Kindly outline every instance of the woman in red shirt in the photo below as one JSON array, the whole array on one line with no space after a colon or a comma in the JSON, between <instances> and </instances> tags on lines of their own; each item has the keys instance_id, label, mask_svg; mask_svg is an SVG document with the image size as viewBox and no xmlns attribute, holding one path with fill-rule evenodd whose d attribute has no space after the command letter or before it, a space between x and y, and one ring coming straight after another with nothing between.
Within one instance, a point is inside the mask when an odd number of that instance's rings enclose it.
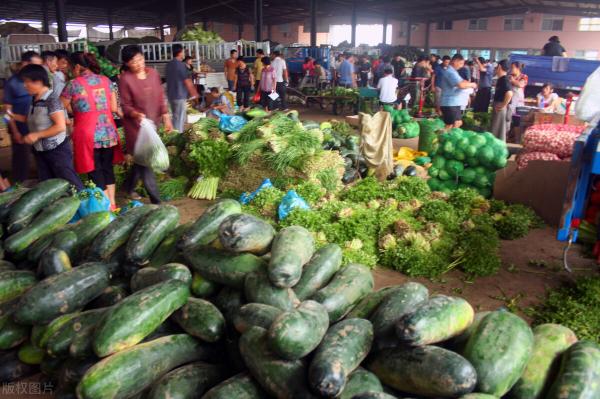
<instances>
[{"instance_id":1,"label":"woman in red shirt","mask_svg":"<svg viewBox=\"0 0 600 399\"><path fill-rule=\"evenodd\" d=\"M93 53L74 52L70 58L74 79L67 84L61 95L64 106L74 116L72 137L75 169L77 173L88 173L95 185L104 191L111 203L111 208L116 209L115 192L115 178L112 164L122 163L123 157L118 133L113 117L113 113L118 113L116 96L112 89L112 84L107 77L100 75L100 68Z\"/></svg>"},{"instance_id":2,"label":"woman in red shirt","mask_svg":"<svg viewBox=\"0 0 600 399\"><path fill-rule=\"evenodd\" d=\"M145 59L140 47L135 44L124 47L121 54L124 70L119 79L119 90L123 115L123 124L126 140L126 149L128 161L131 162L141 122L145 118L152 121L158 126L162 122L167 132L173 131L173 127L166 103L160 77L157 71L145 66ZM151 168L134 163L131 171L125 182L125 189L131 198L135 199L140 197L134 191L138 182L141 178L152 203L156 204L160 203L160 197L154 174Z\"/></svg>"}]
</instances>

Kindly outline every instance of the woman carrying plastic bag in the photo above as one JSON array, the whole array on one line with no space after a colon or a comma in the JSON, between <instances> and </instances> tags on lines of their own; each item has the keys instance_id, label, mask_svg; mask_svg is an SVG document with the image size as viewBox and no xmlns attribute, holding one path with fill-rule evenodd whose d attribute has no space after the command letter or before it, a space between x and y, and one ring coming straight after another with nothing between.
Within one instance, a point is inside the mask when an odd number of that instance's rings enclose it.
<instances>
[{"instance_id":1,"label":"woman carrying plastic bag","mask_svg":"<svg viewBox=\"0 0 600 399\"><path fill-rule=\"evenodd\" d=\"M126 69L121 75L119 81L119 89L123 111L123 125L125 132L128 157L128 162L133 163L130 173L125 182L125 189L131 199L139 199L139 195L135 193L136 184L141 178L153 204L160 203L160 197L153 169L161 170L164 166L168 167L168 162L164 161L162 149L158 146L156 129L148 126L144 120L150 120L155 126L163 122L167 133L173 129L168 112L159 74L153 68L146 68L143 54L139 46L131 45L122 49L122 59Z\"/></svg>"}]
</instances>

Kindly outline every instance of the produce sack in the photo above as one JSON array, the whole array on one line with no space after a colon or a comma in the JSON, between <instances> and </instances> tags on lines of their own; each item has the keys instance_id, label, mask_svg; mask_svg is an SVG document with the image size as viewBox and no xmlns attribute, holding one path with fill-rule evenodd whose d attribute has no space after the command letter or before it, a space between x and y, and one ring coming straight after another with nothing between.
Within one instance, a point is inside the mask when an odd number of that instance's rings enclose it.
<instances>
[{"instance_id":1,"label":"produce sack","mask_svg":"<svg viewBox=\"0 0 600 399\"><path fill-rule=\"evenodd\" d=\"M228 133L233 133L241 130L243 126L247 123L247 120L241 116L235 115L220 115L219 129L222 131Z\"/></svg>"},{"instance_id":2,"label":"produce sack","mask_svg":"<svg viewBox=\"0 0 600 399\"><path fill-rule=\"evenodd\" d=\"M584 126L575 126L560 124L541 124L532 126L526 130L523 140L523 144L524 152L532 152L549 153L554 154L560 158L566 158L572 156L573 146L576 140L581 134L585 128Z\"/></svg>"},{"instance_id":3,"label":"produce sack","mask_svg":"<svg viewBox=\"0 0 600 399\"><path fill-rule=\"evenodd\" d=\"M301 197L293 190L289 190L283 198L278 208L278 216L280 221L286 218L292 210L297 208L309 210L310 207L305 200Z\"/></svg>"},{"instance_id":4,"label":"produce sack","mask_svg":"<svg viewBox=\"0 0 600 399\"><path fill-rule=\"evenodd\" d=\"M258 90L257 90L252 99L252 102L256 104L260 104L261 100L261 92Z\"/></svg>"},{"instance_id":5,"label":"produce sack","mask_svg":"<svg viewBox=\"0 0 600 399\"><path fill-rule=\"evenodd\" d=\"M579 119L589 122L595 125L600 121L600 68L597 68L587 79L575 107L576 115Z\"/></svg>"},{"instance_id":6,"label":"produce sack","mask_svg":"<svg viewBox=\"0 0 600 399\"><path fill-rule=\"evenodd\" d=\"M134 163L151 168L156 171L163 172L169 168L169 156L166 148L159 136L155 125L151 120L144 118L141 123L137 139L135 144L133 157L134 159Z\"/></svg>"},{"instance_id":7,"label":"produce sack","mask_svg":"<svg viewBox=\"0 0 600 399\"><path fill-rule=\"evenodd\" d=\"M554 153L544 152L527 152L525 153L521 153L517 158L517 169L519 170L523 169L527 167L530 161L538 160L549 161L564 161Z\"/></svg>"},{"instance_id":8,"label":"produce sack","mask_svg":"<svg viewBox=\"0 0 600 399\"><path fill-rule=\"evenodd\" d=\"M445 128L443 121L439 119L426 119L418 122L420 127L419 135L419 139L418 150L432 155L436 152L438 145L438 133Z\"/></svg>"},{"instance_id":9,"label":"produce sack","mask_svg":"<svg viewBox=\"0 0 600 399\"><path fill-rule=\"evenodd\" d=\"M373 115L361 113L359 115L361 138L361 145L360 149L363 156L368 167L375 170L376 177L381 181L385 180L392 172L394 167L393 160L392 127L391 117L389 112L381 111Z\"/></svg>"},{"instance_id":10,"label":"produce sack","mask_svg":"<svg viewBox=\"0 0 600 399\"><path fill-rule=\"evenodd\" d=\"M253 192L251 193L243 193L240 197L239 201L241 204L246 205L252 201L256 196L261 191L264 189L273 187L272 183L271 183L270 179L266 178L268 179L264 179L260 186Z\"/></svg>"},{"instance_id":11,"label":"produce sack","mask_svg":"<svg viewBox=\"0 0 600 399\"><path fill-rule=\"evenodd\" d=\"M102 190L91 183L88 187L80 191L77 195L80 200L80 205L78 210L71 221L71 222L75 222L92 213L102 212L110 210L110 202L108 198Z\"/></svg>"}]
</instances>

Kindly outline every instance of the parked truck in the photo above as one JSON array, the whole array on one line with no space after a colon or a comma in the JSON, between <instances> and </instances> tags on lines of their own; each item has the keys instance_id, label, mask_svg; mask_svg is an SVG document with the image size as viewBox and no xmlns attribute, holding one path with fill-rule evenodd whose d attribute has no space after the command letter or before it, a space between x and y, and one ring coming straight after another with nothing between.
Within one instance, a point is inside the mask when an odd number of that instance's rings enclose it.
<instances>
[{"instance_id":1,"label":"parked truck","mask_svg":"<svg viewBox=\"0 0 600 399\"><path fill-rule=\"evenodd\" d=\"M600 65L600 61L561 57L538 56L515 54L511 54L510 59L511 62L518 62L526 65L523 71L528 77L528 87L526 90L526 95L533 95L537 94L545 83L551 83L560 95L564 95L569 92L578 93L582 90L586 80Z\"/></svg>"},{"instance_id":2,"label":"parked truck","mask_svg":"<svg viewBox=\"0 0 600 399\"><path fill-rule=\"evenodd\" d=\"M0 81L3 82L10 77L16 64L20 62L21 53L28 51L35 51L39 53L46 51L50 51L58 49L65 49L69 51L86 51L87 47L87 43L82 41L72 42L57 42L55 36L48 34L11 34L4 37L0 37Z\"/></svg>"},{"instance_id":3,"label":"parked truck","mask_svg":"<svg viewBox=\"0 0 600 399\"><path fill-rule=\"evenodd\" d=\"M185 54L194 58L194 70L202 71L201 64L208 65L213 72L201 72L198 84L202 84L206 87L226 87L227 85L223 72L225 60L230 57L230 50L235 49L238 51L239 57L244 59L248 63L253 63L256 58L256 50L261 49L268 55L270 51L269 42L241 41L209 44L202 44L196 41L143 43L139 44L145 56L146 64L156 69L163 78L165 77L166 67L167 63L173 59L173 45L179 44L183 47Z\"/></svg>"}]
</instances>

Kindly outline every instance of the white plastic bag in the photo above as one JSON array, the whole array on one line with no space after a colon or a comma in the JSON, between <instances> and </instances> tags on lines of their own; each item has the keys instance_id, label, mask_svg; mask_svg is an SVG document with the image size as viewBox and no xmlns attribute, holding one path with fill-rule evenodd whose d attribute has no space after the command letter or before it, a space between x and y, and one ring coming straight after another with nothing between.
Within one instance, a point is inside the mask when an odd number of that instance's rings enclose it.
<instances>
[{"instance_id":1,"label":"white plastic bag","mask_svg":"<svg viewBox=\"0 0 600 399\"><path fill-rule=\"evenodd\" d=\"M576 116L581 120L595 124L600 120L600 66L587 78L586 82L577 102L576 103Z\"/></svg>"},{"instance_id":2,"label":"white plastic bag","mask_svg":"<svg viewBox=\"0 0 600 399\"><path fill-rule=\"evenodd\" d=\"M151 120L144 118L141 123L134 149L134 163L151 168L156 171L163 172L169 168L169 157L168 152L157 132L155 124Z\"/></svg>"}]
</instances>

